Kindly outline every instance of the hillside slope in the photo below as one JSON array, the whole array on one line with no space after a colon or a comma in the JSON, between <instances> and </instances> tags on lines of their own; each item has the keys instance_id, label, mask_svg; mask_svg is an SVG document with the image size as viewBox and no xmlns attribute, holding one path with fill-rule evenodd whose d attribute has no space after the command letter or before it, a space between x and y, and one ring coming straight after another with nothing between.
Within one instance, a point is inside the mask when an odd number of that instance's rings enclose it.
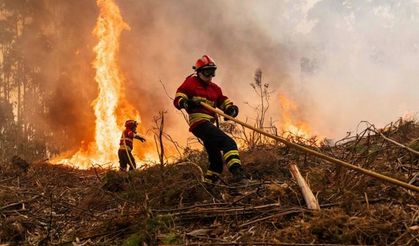
<instances>
[{"instance_id":1,"label":"hillside slope","mask_svg":"<svg viewBox=\"0 0 419 246\"><path fill-rule=\"evenodd\" d=\"M397 187L282 146L262 146L241 153L246 171L253 181L248 187L229 187L230 175L226 170L221 178L226 182L209 191L201 181L202 170L206 169L206 157L204 152L191 151L176 164L149 167L130 173L122 173L101 169L80 170L44 162L32 163L27 167L23 160L16 159L0 166L0 242L12 245L135 245L206 245L210 244L225 245L231 244L274 245L338 244L411 245L419 243L419 212L418 193ZM400 121L378 131L371 126L357 135L338 142L334 145L322 145L314 148L329 155L419 186L419 156L410 150L419 150L419 124L413 121ZM289 173L288 166L290 162L295 162L316 196L322 209L318 211L311 211L307 209L299 188ZM385 138L391 139L411 149L399 146Z\"/></svg>"}]
</instances>

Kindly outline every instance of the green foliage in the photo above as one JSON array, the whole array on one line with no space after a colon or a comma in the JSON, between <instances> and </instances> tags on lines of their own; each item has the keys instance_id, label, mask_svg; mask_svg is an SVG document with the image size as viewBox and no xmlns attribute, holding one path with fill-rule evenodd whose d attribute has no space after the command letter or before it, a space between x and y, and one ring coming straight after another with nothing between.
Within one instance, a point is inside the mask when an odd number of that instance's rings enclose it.
<instances>
[{"instance_id":1,"label":"green foliage","mask_svg":"<svg viewBox=\"0 0 419 246\"><path fill-rule=\"evenodd\" d=\"M161 240L161 244L163 245L167 245L180 244L181 242L181 238L176 234L171 232L171 233L164 234L162 239Z\"/></svg>"},{"instance_id":2,"label":"green foliage","mask_svg":"<svg viewBox=\"0 0 419 246\"><path fill-rule=\"evenodd\" d=\"M160 215L155 217L149 218L146 222L146 230L149 232L154 232L158 230L162 230L165 231L169 229L172 221L172 219L170 216L164 215L160 216Z\"/></svg>"},{"instance_id":3,"label":"green foliage","mask_svg":"<svg viewBox=\"0 0 419 246\"><path fill-rule=\"evenodd\" d=\"M181 242L180 238L176 234L171 231L173 226L172 223L173 218L169 216L157 216L155 217L151 217L145 220L140 226L136 233L130 235L123 243L124 246L134 246L141 245L145 243L149 245L163 245L179 243Z\"/></svg>"},{"instance_id":4,"label":"green foliage","mask_svg":"<svg viewBox=\"0 0 419 246\"><path fill-rule=\"evenodd\" d=\"M143 237L137 233L130 235L123 243L122 245L125 246L136 246L141 245L141 243L145 241Z\"/></svg>"}]
</instances>

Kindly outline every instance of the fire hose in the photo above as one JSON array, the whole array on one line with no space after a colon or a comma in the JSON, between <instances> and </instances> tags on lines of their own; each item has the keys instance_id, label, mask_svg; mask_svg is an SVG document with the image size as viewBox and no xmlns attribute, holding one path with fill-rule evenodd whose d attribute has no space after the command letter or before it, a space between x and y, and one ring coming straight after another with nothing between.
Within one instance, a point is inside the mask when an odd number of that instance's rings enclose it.
<instances>
[{"instance_id":1,"label":"fire hose","mask_svg":"<svg viewBox=\"0 0 419 246\"><path fill-rule=\"evenodd\" d=\"M387 176L349 163L332 157L314 150L295 143L289 141L285 138L268 133L260 129L254 127L246 123L232 117L226 114L220 110L213 107L203 102L200 102L202 106L209 110L218 114L245 127L257 132L263 135L281 142L287 146L294 148L300 151L308 153L322 159L345 167L361 173L389 183L397 185L413 191L419 192L419 187L396 179Z\"/></svg>"},{"instance_id":2,"label":"fire hose","mask_svg":"<svg viewBox=\"0 0 419 246\"><path fill-rule=\"evenodd\" d=\"M126 139L124 133L123 134L123 139L124 147L129 161L128 165L129 164L132 170L134 170L137 168L134 165L132 160L131 159L130 153L128 149L128 146L126 144Z\"/></svg>"}]
</instances>

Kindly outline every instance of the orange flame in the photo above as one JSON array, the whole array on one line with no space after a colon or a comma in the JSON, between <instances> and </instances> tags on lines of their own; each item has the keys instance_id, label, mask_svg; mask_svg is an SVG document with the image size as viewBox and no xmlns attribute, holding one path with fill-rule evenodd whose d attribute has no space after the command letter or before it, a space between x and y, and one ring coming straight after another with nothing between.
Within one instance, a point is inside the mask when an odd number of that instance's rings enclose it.
<instances>
[{"instance_id":1,"label":"orange flame","mask_svg":"<svg viewBox=\"0 0 419 246\"><path fill-rule=\"evenodd\" d=\"M117 158L116 154L119 147L119 139L123 129L121 125L127 119L135 119L139 121L139 114L126 100L123 91L123 84L124 78L119 69L118 62L119 40L122 31L129 28L122 18L118 7L113 0L97 0L97 5L100 9L100 13L95 27L93 31L94 35L98 38L98 42L94 49L96 56L93 66L96 70L95 80L98 84L99 94L92 104L96 118L95 142L87 144L87 147L81 149L69 159L56 158L55 162L72 165L82 168L87 168L96 163L110 167L116 162Z\"/></svg>"},{"instance_id":2,"label":"orange flame","mask_svg":"<svg viewBox=\"0 0 419 246\"><path fill-rule=\"evenodd\" d=\"M299 109L296 103L289 99L284 95L279 95L279 99L281 107L281 121L282 129L285 135L293 135L305 138L311 138L311 129L310 125L306 122L302 120L297 117Z\"/></svg>"}]
</instances>

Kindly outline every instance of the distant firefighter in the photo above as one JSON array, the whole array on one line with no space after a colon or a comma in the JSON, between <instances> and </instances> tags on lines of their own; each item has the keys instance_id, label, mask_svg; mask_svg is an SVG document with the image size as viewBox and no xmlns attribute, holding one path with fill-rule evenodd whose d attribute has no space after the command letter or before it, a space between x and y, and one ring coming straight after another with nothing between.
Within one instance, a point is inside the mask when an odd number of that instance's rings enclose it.
<instances>
[{"instance_id":1,"label":"distant firefighter","mask_svg":"<svg viewBox=\"0 0 419 246\"><path fill-rule=\"evenodd\" d=\"M133 146L133 142L134 138L140 140L141 142L145 142L146 140L136 132L136 130L138 123L134 120L127 120L125 123L125 128L122 134L120 141L120 147L118 151L118 155L120 167L120 171L125 171L127 170L127 166L129 166L129 170L132 170L136 168L136 163L134 158L132 154Z\"/></svg>"},{"instance_id":2,"label":"distant firefighter","mask_svg":"<svg viewBox=\"0 0 419 246\"><path fill-rule=\"evenodd\" d=\"M201 139L208 154L209 162L209 166L203 181L212 185L219 181L219 177L223 170L223 163L224 161L228 169L232 174L236 183L245 183L248 181L242 168L236 142L229 136L213 124L217 119L216 114L201 106L201 102L217 107L224 111L228 116L235 117L238 115L239 109L230 99L223 95L221 88L212 82L217 67L213 59L205 54L202 58L198 59L193 67L195 73L187 77L183 83L177 90L174 101L174 106L178 109L185 109L189 116L189 130L197 137Z\"/></svg>"}]
</instances>

